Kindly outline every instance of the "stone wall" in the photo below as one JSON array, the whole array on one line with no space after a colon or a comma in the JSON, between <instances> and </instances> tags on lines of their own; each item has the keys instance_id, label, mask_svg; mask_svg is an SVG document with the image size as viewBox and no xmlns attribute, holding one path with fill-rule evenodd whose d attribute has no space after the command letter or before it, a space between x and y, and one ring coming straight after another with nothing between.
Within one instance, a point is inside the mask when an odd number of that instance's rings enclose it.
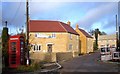
<instances>
[{"instance_id":1,"label":"stone wall","mask_svg":"<svg viewBox=\"0 0 120 74\"><path fill-rule=\"evenodd\" d=\"M30 58L36 61L41 61L54 62L62 61L71 59L76 56L78 55L78 54L74 52L75 53L71 52L63 52L51 53L47 53L35 52L37 53L33 52L35 53L30 53ZM74 56L73 57L73 55L74 55Z\"/></svg>"},{"instance_id":2,"label":"stone wall","mask_svg":"<svg viewBox=\"0 0 120 74\"><path fill-rule=\"evenodd\" d=\"M73 58L73 53L71 52L58 52L60 53L56 53L56 60L59 61L63 61L68 60Z\"/></svg>"},{"instance_id":3,"label":"stone wall","mask_svg":"<svg viewBox=\"0 0 120 74\"><path fill-rule=\"evenodd\" d=\"M87 53L93 52L93 38L87 38Z\"/></svg>"},{"instance_id":4,"label":"stone wall","mask_svg":"<svg viewBox=\"0 0 120 74\"><path fill-rule=\"evenodd\" d=\"M30 53L30 58L36 61L41 61L54 62L56 61L56 53L45 53L37 52L33 52L35 53Z\"/></svg>"}]
</instances>

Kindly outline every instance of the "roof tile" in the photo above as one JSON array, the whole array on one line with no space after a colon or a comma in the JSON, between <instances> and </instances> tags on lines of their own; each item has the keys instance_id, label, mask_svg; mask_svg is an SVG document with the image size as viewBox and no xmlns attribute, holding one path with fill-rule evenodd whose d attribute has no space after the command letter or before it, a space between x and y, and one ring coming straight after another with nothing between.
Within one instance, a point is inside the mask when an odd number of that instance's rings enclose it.
<instances>
[{"instance_id":1,"label":"roof tile","mask_svg":"<svg viewBox=\"0 0 120 74\"><path fill-rule=\"evenodd\" d=\"M79 28L79 29L85 36L89 38L94 38L90 36L87 32L82 29Z\"/></svg>"},{"instance_id":2,"label":"roof tile","mask_svg":"<svg viewBox=\"0 0 120 74\"><path fill-rule=\"evenodd\" d=\"M66 24L62 22L56 21L40 20L30 20L29 29L30 32L67 32L75 34L79 35L78 34L73 28Z\"/></svg>"}]
</instances>

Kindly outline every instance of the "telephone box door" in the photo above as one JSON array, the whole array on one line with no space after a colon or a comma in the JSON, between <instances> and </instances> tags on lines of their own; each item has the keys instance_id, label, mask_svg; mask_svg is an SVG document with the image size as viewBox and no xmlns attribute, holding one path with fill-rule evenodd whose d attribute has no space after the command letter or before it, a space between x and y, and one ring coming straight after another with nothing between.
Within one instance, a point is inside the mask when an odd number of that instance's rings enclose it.
<instances>
[{"instance_id":1,"label":"telephone box door","mask_svg":"<svg viewBox=\"0 0 120 74\"><path fill-rule=\"evenodd\" d=\"M10 59L9 57L9 63L10 67L17 67L17 42L11 42L10 45L9 55Z\"/></svg>"}]
</instances>

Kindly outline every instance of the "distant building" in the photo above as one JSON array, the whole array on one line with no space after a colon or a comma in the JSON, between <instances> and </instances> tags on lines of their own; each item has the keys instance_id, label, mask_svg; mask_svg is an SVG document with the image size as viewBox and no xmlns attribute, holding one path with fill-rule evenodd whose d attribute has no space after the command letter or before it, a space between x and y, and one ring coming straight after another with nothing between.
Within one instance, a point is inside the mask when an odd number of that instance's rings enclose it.
<instances>
[{"instance_id":1,"label":"distant building","mask_svg":"<svg viewBox=\"0 0 120 74\"><path fill-rule=\"evenodd\" d=\"M83 54L90 53L88 52L93 52L93 37L90 36L85 30L81 29L80 29L78 25L76 25L76 30L75 28L76 31L80 36L79 40L80 44L80 52Z\"/></svg>"},{"instance_id":2,"label":"distant building","mask_svg":"<svg viewBox=\"0 0 120 74\"><path fill-rule=\"evenodd\" d=\"M43 53L53 53L57 54L53 56L57 56L52 59L55 59L56 57L57 60L61 58L61 57L65 59L66 58L68 58L72 56L78 55L79 47L79 34L70 26L70 22L66 23L68 24L58 21L53 21L37 20L30 20L29 29L29 41L32 47L30 51L31 55L31 58L34 59L45 59L45 56L40 55ZM62 53L61 56L60 56L56 53Z\"/></svg>"},{"instance_id":3,"label":"distant building","mask_svg":"<svg viewBox=\"0 0 120 74\"><path fill-rule=\"evenodd\" d=\"M98 38L98 48L107 47L116 47L116 34L111 34L113 35L99 35Z\"/></svg>"}]
</instances>

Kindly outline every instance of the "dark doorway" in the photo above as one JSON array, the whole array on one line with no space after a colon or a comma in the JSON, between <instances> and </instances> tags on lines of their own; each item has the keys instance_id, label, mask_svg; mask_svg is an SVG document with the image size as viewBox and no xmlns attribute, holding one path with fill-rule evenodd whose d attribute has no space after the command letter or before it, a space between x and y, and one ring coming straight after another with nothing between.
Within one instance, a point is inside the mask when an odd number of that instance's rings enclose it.
<instances>
[{"instance_id":1,"label":"dark doorway","mask_svg":"<svg viewBox=\"0 0 120 74\"><path fill-rule=\"evenodd\" d=\"M51 53L52 51L52 44L48 44L47 46L48 48L48 52Z\"/></svg>"}]
</instances>

